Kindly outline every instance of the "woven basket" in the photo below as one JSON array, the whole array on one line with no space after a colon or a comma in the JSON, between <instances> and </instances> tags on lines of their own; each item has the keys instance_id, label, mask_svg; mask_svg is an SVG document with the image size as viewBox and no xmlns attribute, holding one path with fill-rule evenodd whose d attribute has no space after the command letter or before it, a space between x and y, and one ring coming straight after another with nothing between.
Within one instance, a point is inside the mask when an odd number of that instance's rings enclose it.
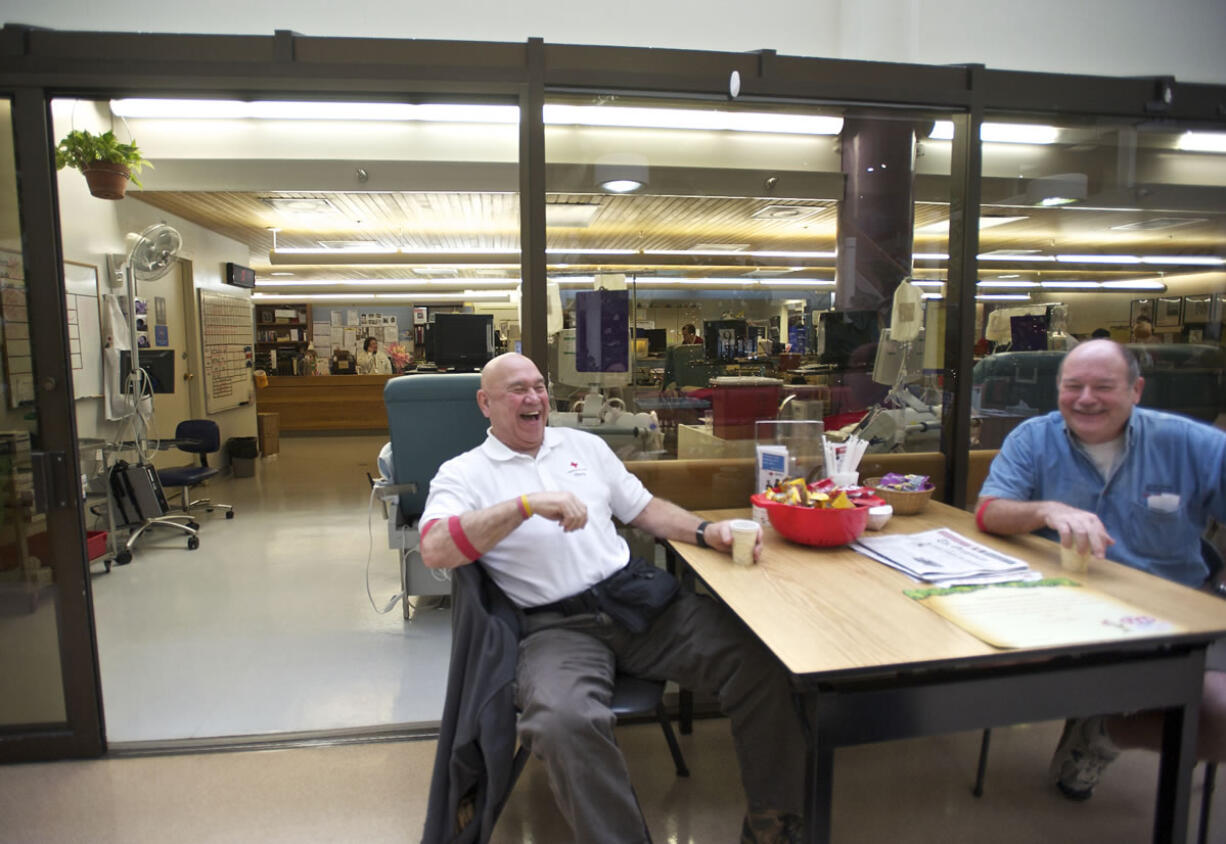
<instances>
[{"instance_id":1,"label":"woven basket","mask_svg":"<svg viewBox=\"0 0 1226 844\"><path fill-rule=\"evenodd\" d=\"M899 491L880 487L881 477L874 477L864 481L865 486L872 487L877 495L893 508L895 514L900 515L918 514L926 508L935 488L922 491Z\"/></svg>"}]
</instances>

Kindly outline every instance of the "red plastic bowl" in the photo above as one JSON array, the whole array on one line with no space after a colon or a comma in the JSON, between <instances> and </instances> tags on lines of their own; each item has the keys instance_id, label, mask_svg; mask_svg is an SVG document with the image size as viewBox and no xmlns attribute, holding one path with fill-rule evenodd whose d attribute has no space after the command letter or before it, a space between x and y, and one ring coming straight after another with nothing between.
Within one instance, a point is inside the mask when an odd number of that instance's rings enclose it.
<instances>
[{"instance_id":1,"label":"red plastic bowl","mask_svg":"<svg viewBox=\"0 0 1226 844\"><path fill-rule=\"evenodd\" d=\"M802 544L819 547L836 547L848 544L860 536L866 530L869 514L869 507L856 507L849 509L821 509L790 505L770 500L763 493L751 496L752 504L766 509L771 525L787 539Z\"/></svg>"}]
</instances>

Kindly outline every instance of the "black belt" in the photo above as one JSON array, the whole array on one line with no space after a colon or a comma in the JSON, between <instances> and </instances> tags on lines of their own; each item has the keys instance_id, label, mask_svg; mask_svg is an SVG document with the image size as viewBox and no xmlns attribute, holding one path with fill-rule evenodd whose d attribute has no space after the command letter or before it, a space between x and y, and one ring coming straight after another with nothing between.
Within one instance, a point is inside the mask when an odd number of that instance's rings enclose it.
<instances>
[{"instance_id":1,"label":"black belt","mask_svg":"<svg viewBox=\"0 0 1226 844\"><path fill-rule=\"evenodd\" d=\"M599 609L594 591L589 588L577 594L548 604L524 608L523 611L525 615L529 615L541 613L559 613L565 616L596 613Z\"/></svg>"}]
</instances>

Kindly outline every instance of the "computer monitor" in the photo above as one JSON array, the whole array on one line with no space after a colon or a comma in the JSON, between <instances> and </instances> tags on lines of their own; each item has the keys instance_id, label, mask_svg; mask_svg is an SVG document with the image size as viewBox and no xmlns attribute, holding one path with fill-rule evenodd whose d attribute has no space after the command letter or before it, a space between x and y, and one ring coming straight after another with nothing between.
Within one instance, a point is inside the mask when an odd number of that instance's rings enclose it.
<instances>
[{"instance_id":1,"label":"computer monitor","mask_svg":"<svg viewBox=\"0 0 1226 844\"><path fill-rule=\"evenodd\" d=\"M138 352L139 367L147 374L154 393L173 393L175 389L175 351L167 349L145 349ZM126 384L131 368L131 353L127 350L120 350L120 367L122 382Z\"/></svg>"},{"instance_id":2,"label":"computer monitor","mask_svg":"<svg viewBox=\"0 0 1226 844\"><path fill-rule=\"evenodd\" d=\"M706 360L721 363L730 363L739 358L748 357L750 353L748 323L743 319L729 319L725 320L711 320L703 322L703 339Z\"/></svg>"},{"instance_id":3,"label":"computer monitor","mask_svg":"<svg viewBox=\"0 0 1226 844\"><path fill-rule=\"evenodd\" d=\"M449 369L474 371L479 369L494 356L494 339L493 316L489 314L467 314L439 313L432 315L433 321L429 334L432 359L438 366Z\"/></svg>"},{"instance_id":4,"label":"computer monitor","mask_svg":"<svg viewBox=\"0 0 1226 844\"><path fill-rule=\"evenodd\" d=\"M667 329L652 329L636 328L636 339L640 339L644 338L648 341L647 356L656 357L664 355L667 349Z\"/></svg>"},{"instance_id":5,"label":"computer monitor","mask_svg":"<svg viewBox=\"0 0 1226 844\"><path fill-rule=\"evenodd\" d=\"M847 368L853 364L867 364L868 360L865 347L876 343L879 336L879 321L877 311L865 310L861 311L844 311L822 312L819 319L818 348L821 363Z\"/></svg>"}]
</instances>

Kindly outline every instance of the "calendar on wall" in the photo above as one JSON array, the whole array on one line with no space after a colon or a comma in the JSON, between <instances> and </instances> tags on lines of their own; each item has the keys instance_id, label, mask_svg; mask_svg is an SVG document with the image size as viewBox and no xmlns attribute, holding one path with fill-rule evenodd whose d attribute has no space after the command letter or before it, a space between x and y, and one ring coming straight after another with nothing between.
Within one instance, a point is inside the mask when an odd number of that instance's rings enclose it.
<instances>
[{"instance_id":1,"label":"calendar on wall","mask_svg":"<svg viewBox=\"0 0 1226 844\"><path fill-rule=\"evenodd\" d=\"M254 329L252 304L248 298L227 295L201 290L199 294L204 374L204 388L206 409L210 413L237 407L252 401L253 380L252 376Z\"/></svg>"}]
</instances>

